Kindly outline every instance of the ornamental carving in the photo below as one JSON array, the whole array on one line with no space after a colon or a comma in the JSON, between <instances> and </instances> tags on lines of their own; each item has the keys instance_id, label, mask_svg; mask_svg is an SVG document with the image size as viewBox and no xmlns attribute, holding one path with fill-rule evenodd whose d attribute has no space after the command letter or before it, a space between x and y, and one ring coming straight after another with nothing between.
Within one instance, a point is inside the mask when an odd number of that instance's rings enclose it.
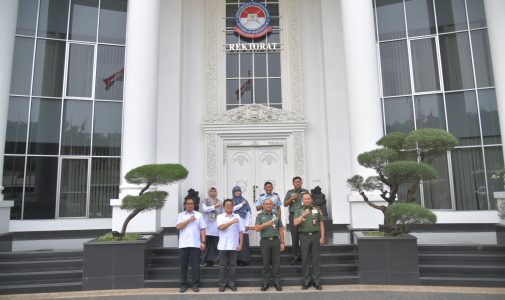
<instances>
[{"instance_id":1,"label":"ornamental carving","mask_svg":"<svg viewBox=\"0 0 505 300\"><path fill-rule=\"evenodd\" d=\"M205 123L255 123L259 122L286 123L294 123L305 122L306 118L304 115L283 110L259 104L250 104L252 105L243 106L220 113L213 114L205 119Z\"/></svg>"}]
</instances>

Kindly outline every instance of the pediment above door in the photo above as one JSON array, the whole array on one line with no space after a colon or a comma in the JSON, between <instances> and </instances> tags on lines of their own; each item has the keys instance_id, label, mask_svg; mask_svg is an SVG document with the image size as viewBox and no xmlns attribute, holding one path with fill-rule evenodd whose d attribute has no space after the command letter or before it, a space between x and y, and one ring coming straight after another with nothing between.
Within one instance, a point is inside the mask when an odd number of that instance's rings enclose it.
<instances>
[{"instance_id":1,"label":"pediment above door","mask_svg":"<svg viewBox=\"0 0 505 300\"><path fill-rule=\"evenodd\" d=\"M217 113L209 116L205 119L204 123L216 124L237 123L306 123L306 117L302 114L296 113L259 104L252 104L250 105L242 106L238 108L232 109L221 113Z\"/></svg>"}]
</instances>

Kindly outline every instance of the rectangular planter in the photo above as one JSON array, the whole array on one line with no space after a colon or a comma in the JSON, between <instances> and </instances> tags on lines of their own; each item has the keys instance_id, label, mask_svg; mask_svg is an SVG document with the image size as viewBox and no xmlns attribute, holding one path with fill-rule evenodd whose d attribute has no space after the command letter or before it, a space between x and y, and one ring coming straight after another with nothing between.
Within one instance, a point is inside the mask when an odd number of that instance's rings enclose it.
<instances>
[{"instance_id":1,"label":"rectangular planter","mask_svg":"<svg viewBox=\"0 0 505 300\"><path fill-rule=\"evenodd\" d=\"M83 290L120 289L143 288L146 268L146 259L149 257L152 246L156 236L147 236L146 239L133 241L107 242L98 242L94 240L84 244L83 271Z\"/></svg>"},{"instance_id":2,"label":"rectangular planter","mask_svg":"<svg viewBox=\"0 0 505 300\"><path fill-rule=\"evenodd\" d=\"M501 224L501 223L499 224L495 224L496 232L496 236L498 246L499 245L505 245L505 224Z\"/></svg>"},{"instance_id":3,"label":"rectangular planter","mask_svg":"<svg viewBox=\"0 0 505 300\"><path fill-rule=\"evenodd\" d=\"M364 235L363 232L354 232L356 241L357 239L358 249L359 271L360 283L365 284L384 284L407 285L420 285L419 273L417 243L417 238L411 235L405 235L394 237L369 237Z\"/></svg>"}]
</instances>

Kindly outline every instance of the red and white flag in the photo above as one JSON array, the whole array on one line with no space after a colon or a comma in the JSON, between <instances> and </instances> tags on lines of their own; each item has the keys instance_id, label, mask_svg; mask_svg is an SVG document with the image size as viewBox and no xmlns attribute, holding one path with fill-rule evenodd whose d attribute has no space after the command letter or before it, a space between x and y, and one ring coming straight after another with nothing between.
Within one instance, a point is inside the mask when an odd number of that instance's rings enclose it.
<instances>
[{"instance_id":1,"label":"red and white flag","mask_svg":"<svg viewBox=\"0 0 505 300\"><path fill-rule=\"evenodd\" d=\"M103 81L105 85L105 90L109 90L113 85L115 82L123 78L124 72L124 68L121 69L110 76L104 79L103 80Z\"/></svg>"}]
</instances>

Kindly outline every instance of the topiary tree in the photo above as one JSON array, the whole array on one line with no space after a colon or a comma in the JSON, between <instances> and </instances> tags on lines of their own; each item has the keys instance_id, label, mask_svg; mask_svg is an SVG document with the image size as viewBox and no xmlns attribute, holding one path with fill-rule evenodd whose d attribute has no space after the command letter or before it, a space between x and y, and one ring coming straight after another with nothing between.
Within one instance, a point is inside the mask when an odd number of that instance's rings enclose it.
<instances>
[{"instance_id":1,"label":"topiary tree","mask_svg":"<svg viewBox=\"0 0 505 300\"><path fill-rule=\"evenodd\" d=\"M377 141L378 148L358 155L358 161L363 167L373 169L378 176L371 176L365 179L359 175L355 175L347 181L353 191L357 191L363 198L366 203L372 207L381 210L384 214L384 222L386 234L396 233L395 226L397 219L387 218L386 213L389 207L395 204L400 187L404 186L408 187L406 196L404 200L407 204L416 201L415 195L421 181L433 179L437 177L436 171L430 164L435 158L445 153L457 145L457 139L451 134L444 130L432 128L414 130L409 134L394 132L386 135ZM371 203L364 192L379 190L381 198L387 202L387 206ZM414 209L418 212L422 207ZM428 218L421 220L429 222Z\"/></svg>"},{"instance_id":2,"label":"topiary tree","mask_svg":"<svg viewBox=\"0 0 505 300\"><path fill-rule=\"evenodd\" d=\"M135 184L144 185L138 195L128 195L123 198L121 208L127 210L132 210L125 220L120 233L115 232L112 234L121 238L125 236L127 225L133 218L141 212L153 209L159 209L163 207L168 193L164 191L147 191L150 187L169 184L185 179L188 174L188 172L185 167L179 164L150 164L140 166L131 170L125 175L125 179L128 183Z\"/></svg>"}]
</instances>

